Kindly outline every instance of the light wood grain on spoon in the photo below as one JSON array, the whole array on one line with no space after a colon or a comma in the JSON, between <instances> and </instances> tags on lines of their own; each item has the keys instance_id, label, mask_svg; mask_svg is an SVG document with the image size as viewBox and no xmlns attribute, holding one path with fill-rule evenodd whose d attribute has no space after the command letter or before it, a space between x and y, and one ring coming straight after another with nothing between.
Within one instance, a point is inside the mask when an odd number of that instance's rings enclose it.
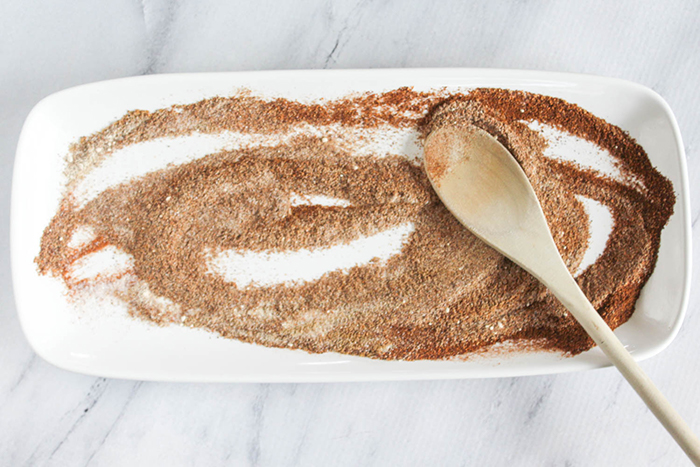
<instances>
[{"instance_id":1,"label":"light wood grain on spoon","mask_svg":"<svg viewBox=\"0 0 700 467\"><path fill-rule=\"evenodd\" d=\"M526 175L511 153L486 131L473 126L444 126L430 133L425 141L425 163L427 174L438 196L459 221L484 241L529 272L545 285L570 312L623 375L694 463L700 466L700 442L690 428L646 375L588 300L568 270L554 242L538 199Z\"/></svg>"}]
</instances>

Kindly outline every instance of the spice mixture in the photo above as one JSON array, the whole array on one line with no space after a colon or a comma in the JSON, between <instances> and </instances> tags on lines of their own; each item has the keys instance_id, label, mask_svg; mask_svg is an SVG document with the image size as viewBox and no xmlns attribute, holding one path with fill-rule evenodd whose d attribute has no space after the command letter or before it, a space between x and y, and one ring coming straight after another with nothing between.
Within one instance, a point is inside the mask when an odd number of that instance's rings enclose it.
<instances>
[{"instance_id":1,"label":"spice mixture","mask_svg":"<svg viewBox=\"0 0 700 467\"><path fill-rule=\"evenodd\" d=\"M615 222L604 252L576 278L595 307L613 329L630 318L640 291L654 269L661 231L672 214L675 199L671 183L652 167L643 149L622 130L563 100L529 93L495 89L476 89L466 94L422 93L406 88L382 94L365 94L322 103L301 103L283 99L267 100L244 94L153 111L135 111L72 146L66 165L66 193L57 213L45 230L36 262L41 273L61 277L74 299L92 291L95 282L126 303L131 315L160 324L174 324L207 329L225 337L267 346L303 349L310 352L336 352L385 359L441 359L468 354L506 341L577 355L594 344L558 302L535 279L472 235L444 208L431 188L420 161L398 154L357 155L357 149L368 141L335 137L344 132L381 128L414 129L424 136L438 126L469 121L496 136L518 159L537 192L557 245L571 271L576 271L589 244L589 220L579 197L595 200L609 209ZM211 258L226 251L272 253L321 249L348 243L404 225L413 226L398 255L354 267L330 271L315 280L241 286L212 271ZM187 163L166 167L105 189L83 204L73 193L88 174L122 148L158 138L229 131L266 135L285 134L300 126L332 129L322 136L303 133L273 145L261 145L210 154ZM610 153L623 178L615 179L572 163L543 156L547 141L527 124L536 121L592 142ZM103 274L86 281L75 276L75 266L86 257L111 246L131 256L130 266L119 274ZM346 205L293 204L295 194L347 200ZM88 242L75 242L76 232L88 230L91 236Z\"/></svg>"}]
</instances>

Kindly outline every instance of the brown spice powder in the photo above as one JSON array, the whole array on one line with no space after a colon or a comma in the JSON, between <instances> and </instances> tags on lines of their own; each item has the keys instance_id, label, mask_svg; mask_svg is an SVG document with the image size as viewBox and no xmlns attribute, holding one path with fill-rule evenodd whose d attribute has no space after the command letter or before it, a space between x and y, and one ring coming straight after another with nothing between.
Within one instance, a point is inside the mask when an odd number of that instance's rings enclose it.
<instances>
[{"instance_id":1,"label":"brown spice powder","mask_svg":"<svg viewBox=\"0 0 700 467\"><path fill-rule=\"evenodd\" d=\"M643 149L622 130L563 100L528 93L495 89L477 89L467 94L421 93L405 88L382 94L366 94L319 104L304 104L283 99L266 101L250 95L216 98L151 112L134 111L96 134L82 138L72 147L67 167L67 192L59 210L44 233L37 263L41 273L59 275L76 295L90 289L71 275L76 261L109 244L133 256L133 268L125 278L105 277L133 315L159 324L178 323L208 329L223 336L268 346L298 348L313 352L331 351L384 359L438 359L464 355L507 340L577 354L594 345L581 328L534 278L481 242L458 223L434 195L422 167L397 155L357 157L346 143L334 138L299 137L285 144L211 154L196 161L163 169L106 190L81 207L71 193L86 175L119 148L160 137L225 131L271 134L284 133L300 123L366 129L382 125L416 129L425 135L440 125L470 122L494 134L518 159L536 190L560 251L572 272L579 265L588 245L588 219L576 194L599 201L610 209L615 223L604 253L577 278L583 290L613 329L626 321L656 262L660 233L672 213L675 198L671 184L652 167ZM400 253L386 261L329 273L317 280L289 285L239 287L208 271L207 256L226 250L283 252L346 243L411 221L416 226ZM543 157L546 141L524 123L535 119L590 141L609 151L625 176L638 182L631 186L571 164ZM348 199L350 206L291 205L291 192ZM95 240L84 247L69 247L74 231L87 225L95 232ZM170 306L154 306L148 294L168 299Z\"/></svg>"}]
</instances>

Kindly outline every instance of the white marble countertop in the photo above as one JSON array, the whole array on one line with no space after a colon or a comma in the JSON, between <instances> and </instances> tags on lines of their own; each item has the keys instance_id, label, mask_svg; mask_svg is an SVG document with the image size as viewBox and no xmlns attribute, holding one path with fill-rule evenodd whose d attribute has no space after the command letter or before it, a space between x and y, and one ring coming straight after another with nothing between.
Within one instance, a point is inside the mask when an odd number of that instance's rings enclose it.
<instances>
[{"instance_id":1,"label":"white marble countertop","mask_svg":"<svg viewBox=\"0 0 700 467\"><path fill-rule=\"evenodd\" d=\"M151 73L306 68L438 67L501 67L589 73L628 79L649 86L668 100L680 124L687 152L694 222L700 215L700 27L700 4L694 1L646 2L623 1L611 10L606 2L471 2L367 1L229 2L217 0L161 0L41 2L0 2L0 465L326 465L667 466L690 464L615 369L551 376L481 380L334 384L173 384L112 380L79 375L57 369L35 356L20 330L13 299L9 258L9 211L12 165L20 128L30 109L45 95L77 84L118 77ZM641 365L695 429L700 432L700 404L697 397L700 380L700 292L694 288L684 326L670 348ZM700 240L700 226L694 226L693 239ZM696 270L700 263L700 253L693 254Z\"/></svg>"}]
</instances>

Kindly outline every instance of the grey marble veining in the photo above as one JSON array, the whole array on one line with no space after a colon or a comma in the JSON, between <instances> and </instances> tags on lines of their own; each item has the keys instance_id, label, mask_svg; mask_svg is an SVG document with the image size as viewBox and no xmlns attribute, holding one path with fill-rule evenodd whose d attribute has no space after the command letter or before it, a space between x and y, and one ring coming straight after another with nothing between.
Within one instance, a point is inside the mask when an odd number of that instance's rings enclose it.
<instances>
[{"instance_id":1,"label":"grey marble veining","mask_svg":"<svg viewBox=\"0 0 700 467\"><path fill-rule=\"evenodd\" d=\"M32 352L21 333L12 296L9 257L9 212L11 173L18 135L27 112L44 96L70 86L98 80L149 73L305 68L441 67L453 66L523 68L590 73L629 79L652 87L669 102L679 121L687 152L691 189L694 241L700 241L700 93L697 88L700 74L700 5L695 1L639 2L556 2L365 1L231 2L216 0L160 0L43 2L32 0L21 2L0 2L0 374L0 465L252 465L329 466L384 465L666 466L687 465L682 454L614 369L551 376L481 380L339 384L173 384L112 380L73 374L50 366ZM697 397L700 374L700 293L694 287L685 324L670 348L642 365L691 424L700 432L700 406ZM693 253L694 267L700 266L700 253Z\"/></svg>"}]
</instances>

